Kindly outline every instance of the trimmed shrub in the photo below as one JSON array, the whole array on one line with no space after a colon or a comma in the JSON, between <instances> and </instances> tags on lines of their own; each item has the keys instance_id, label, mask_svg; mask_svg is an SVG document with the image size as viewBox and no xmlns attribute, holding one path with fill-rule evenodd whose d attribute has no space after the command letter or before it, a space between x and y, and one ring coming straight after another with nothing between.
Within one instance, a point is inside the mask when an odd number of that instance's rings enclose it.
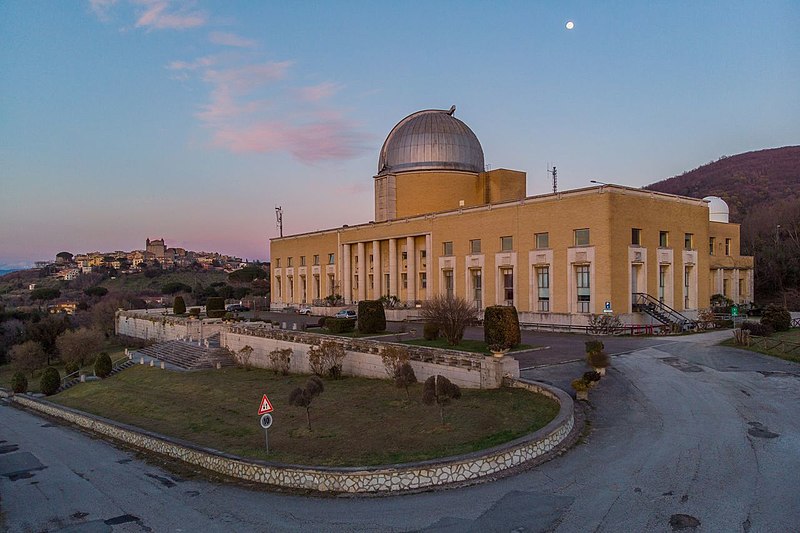
<instances>
[{"instance_id":1,"label":"trimmed shrub","mask_svg":"<svg viewBox=\"0 0 800 533\"><path fill-rule=\"evenodd\" d=\"M184 298L181 296L175 296L173 303L173 314L177 315L181 315L186 313L186 307Z\"/></svg>"},{"instance_id":2,"label":"trimmed shrub","mask_svg":"<svg viewBox=\"0 0 800 533\"><path fill-rule=\"evenodd\" d=\"M112 368L112 362L110 356L105 352L101 352L98 356L95 362L94 369L95 374L99 377L104 378L111 374Z\"/></svg>"},{"instance_id":3,"label":"trimmed shrub","mask_svg":"<svg viewBox=\"0 0 800 533\"><path fill-rule=\"evenodd\" d=\"M591 386L593 386L598 382L599 382L601 378L601 374L595 371L588 371L584 373L582 379L586 382Z\"/></svg>"},{"instance_id":4,"label":"trimmed shrub","mask_svg":"<svg viewBox=\"0 0 800 533\"><path fill-rule=\"evenodd\" d=\"M429 377L424 383L422 401L427 405L437 404L439 408L441 424L444 425L444 406L452 400L461 398L461 393L460 388L445 377L441 375L435 375Z\"/></svg>"},{"instance_id":5,"label":"trimmed shrub","mask_svg":"<svg viewBox=\"0 0 800 533\"><path fill-rule=\"evenodd\" d=\"M65 373L68 375L78 371L80 368L80 364L76 361L71 361L65 364Z\"/></svg>"},{"instance_id":6,"label":"trimmed shrub","mask_svg":"<svg viewBox=\"0 0 800 533\"><path fill-rule=\"evenodd\" d=\"M773 331L788 331L791 327L791 315L786 308L775 304L768 304L762 313L761 324L765 324L772 328Z\"/></svg>"},{"instance_id":7,"label":"trimmed shrub","mask_svg":"<svg viewBox=\"0 0 800 533\"><path fill-rule=\"evenodd\" d=\"M439 327L437 324L430 322L426 322L423 327L423 336L425 340L431 341L436 340L439 336Z\"/></svg>"},{"instance_id":8,"label":"trimmed shrub","mask_svg":"<svg viewBox=\"0 0 800 533\"><path fill-rule=\"evenodd\" d=\"M323 328L326 327L326 322L329 317L326 317L324 316L319 318L317 325L319 328Z\"/></svg>"},{"instance_id":9,"label":"trimmed shrub","mask_svg":"<svg viewBox=\"0 0 800 533\"><path fill-rule=\"evenodd\" d=\"M13 392L19 394L27 392L28 388L28 382L27 378L24 373L18 371L13 374L11 381L11 387Z\"/></svg>"},{"instance_id":10,"label":"trimmed shrub","mask_svg":"<svg viewBox=\"0 0 800 533\"><path fill-rule=\"evenodd\" d=\"M487 346L494 347L499 347L503 349L509 348L513 348L521 342L521 335L518 316L516 308L512 306L490 306L485 309L484 320L484 339Z\"/></svg>"},{"instance_id":11,"label":"trimmed shrub","mask_svg":"<svg viewBox=\"0 0 800 533\"><path fill-rule=\"evenodd\" d=\"M188 312L189 316L195 317L199 317L201 311L199 307L191 307L193 308L189 308Z\"/></svg>"},{"instance_id":12,"label":"trimmed shrub","mask_svg":"<svg viewBox=\"0 0 800 533\"><path fill-rule=\"evenodd\" d=\"M605 368L610 366L610 358L604 351L604 345L602 341L597 340L585 341L587 357L587 361L590 366L594 368Z\"/></svg>"},{"instance_id":13,"label":"trimmed shrub","mask_svg":"<svg viewBox=\"0 0 800 533\"><path fill-rule=\"evenodd\" d=\"M746 321L741 324L741 329L750 333L750 335L757 336L763 336L761 337L769 336L773 331L771 327L768 323L757 322L751 321Z\"/></svg>"},{"instance_id":14,"label":"trimmed shrub","mask_svg":"<svg viewBox=\"0 0 800 533\"><path fill-rule=\"evenodd\" d=\"M56 393L60 385L60 375L57 369L53 367L47 367L43 373L40 382L40 391L44 394L49 396Z\"/></svg>"},{"instance_id":15,"label":"trimmed shrub","mask_svg":"<svg viewBox=\"0 0 800 533\"><path fill-rule=\"evenodd\" d=\"M225 309L224 298L220 297L209 297L206 301L206 315L210 318L223 318L226 312Z\"/></svg>"},{"instance_id":16,"label":"trimmed shrub","mask_svg":"<svg viewBox=\"0 0 800 533\"><path fill-rule=\"evenodd\" d=\"M356 319L338 318L328 317L325 322L325 326L330 332L335 334L353 332L356 324Z\"/></svg>"},{"instance_id":17,"label":"trimmed shrub","mask_svg":"<svg viewBox=\"0 0 800 533\"><path fill-rule=\"evenodd\" d=\"M405 388L407 395L407 399L410 399L409 387L413 384L417 382L417 379L413 368L409 362L405 362L396 368L393 378L396 388Z\"/></svg>"},{"instance_id":18,"label":"trimmed shrub","mask_svg":"<svg viewBox=\"0 0 800 533\"><path fill-rule=\"evenodd\" d=\"M289 401L290 405L302 407L306 408L307 420L307 424L309 431L311 430L310 417L310 406L314 398L324 391L324 386L322 381L316 376L312 376L307 382L304 388L296 387L290 394Z\"/></svg>"},{"instance_id":19,"label":"trimmed shrub","mask_svg":"<svg viewBox=\"0 0 800 533\"><path fill-rule=\"evenodd\" d=\"M386 330L386 319L383 305L380 300L363 300L358 303L357 319L358 325L358 330L363 333L378 333Z\"/></svg>"}]
</instances>

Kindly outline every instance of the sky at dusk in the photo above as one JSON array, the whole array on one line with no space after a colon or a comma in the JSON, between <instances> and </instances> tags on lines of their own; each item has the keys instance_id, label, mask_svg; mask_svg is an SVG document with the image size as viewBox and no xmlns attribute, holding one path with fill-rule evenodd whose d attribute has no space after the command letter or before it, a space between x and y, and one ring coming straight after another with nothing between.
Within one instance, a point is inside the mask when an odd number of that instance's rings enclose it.
<instances>
[{"instance_id":1,"label":"sky at dusk","mask_svg":"<svg viewBox=\"0 0 800 533\"><path fill-rule=\"evenodd\" d=\"M800 143L800 5L799 1L541 2L382 2L255 2L134 0L49 1L7 0L0 2L0 269L51 258L60 251L80 252L143 249L145 239L164 237L168 245L267 260L269 238L277 236L274 207L283 206L285 235L373 220L373 182L380 146L391 128L406 115L421 109L458 107L455 115L471 127L483 145L487 166L527 171L529 196L551 191L547 164L558 166L560 190L588 186L591 179L639 187L734 153Z\"/></svg>"}]
</instances>

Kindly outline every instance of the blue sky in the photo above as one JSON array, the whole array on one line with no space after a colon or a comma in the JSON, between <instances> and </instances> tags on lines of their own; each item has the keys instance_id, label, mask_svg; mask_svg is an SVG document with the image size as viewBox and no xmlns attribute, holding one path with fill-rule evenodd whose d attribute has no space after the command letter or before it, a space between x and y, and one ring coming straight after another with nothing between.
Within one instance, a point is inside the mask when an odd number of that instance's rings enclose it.
<instances>
[{"instance_id":1,"label":"blue sky","mask_svg":"<svg viewBox=\"0 0 800 533\"><path fill-rule=\"evenodd\" d=\"M529 195L549 191L547 165L558 165L560 189L583 187L592 179L640 187L727 155L800 142L800 2L250 2L134 0L67 2L10 0L0 3L0 267L53 257L57 252L143 248L145 237L165 237L169 245L267 259L268 239L276 235L274 206L283 206L285 234L365 222L373 218L372 180L381 143L396 122L418 109L457 107L456 115L471 127L483 144L487 165L527 171Z\"/></svg>"}]
</instances>

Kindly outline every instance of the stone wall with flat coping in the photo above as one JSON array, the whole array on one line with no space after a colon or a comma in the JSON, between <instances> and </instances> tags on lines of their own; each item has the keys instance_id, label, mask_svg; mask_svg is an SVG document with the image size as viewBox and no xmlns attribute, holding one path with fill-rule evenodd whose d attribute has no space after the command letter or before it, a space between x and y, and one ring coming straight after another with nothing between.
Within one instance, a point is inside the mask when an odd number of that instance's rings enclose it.
<instances>
[{"instance_id":1,"label":"stone wall with flat coping","mask_svg":"<svg viewBox=\"0 0 800 533\"><path fill-rule=\"evenodd\" d=\"M274 329L267 325L232 325L220 333L220 344L236 354L245 346L253 348L249 364L261 368L271 368L269 353L277 349L291 349L290 373L312 373L308 358L309 347L324 341L338 343L344 347L346 355L342 365L342 374L364 377L388 379L380 354L388 346L394 345L407 350L418 381L423 381L432 375L441 374L463 388L500 388L504 377L519 378L519 362L511 357L496 358L475 353L392 343L393 337L388 335L385 340L355 339L305 332Z\"/></svg>"},{"instance_id":2,"label":"stone wall with flat coping","mask_svg":"<svg viewBox=\"0 0 800 533\"><path fill-rule=\"evenodd\" d=\"M317 491L328 493L382 493L425 489L473 481L517 467L541 457L559 447L572 431L575 421L572 398L563 391L544 384L522 380L508 380L507 384L545 395L560 403L559 414L541 430L505 444L470 454L421 462L365 468L355 467L346 468L312 467L281 464L242 458L167 437L24 395L12 395L11 400L21 406L62 419L91 431L142 449L173 458L231 477L253 482L293 489Z\"/></svg>"}]
</instances>

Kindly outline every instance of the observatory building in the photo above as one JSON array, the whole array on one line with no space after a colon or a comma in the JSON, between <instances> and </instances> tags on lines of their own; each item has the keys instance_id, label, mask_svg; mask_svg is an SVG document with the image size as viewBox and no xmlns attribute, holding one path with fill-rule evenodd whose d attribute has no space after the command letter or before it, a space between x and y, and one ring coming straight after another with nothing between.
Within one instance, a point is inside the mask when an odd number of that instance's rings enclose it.
<instances>
[{"instance_id":1,"label":"observatory building","mask_svg":"<svg viewBox=\"0 0 800 533\"><path fill-rule=\"evenodd\" d=\"M346 305L392 295L411 308L436 295L455 295L474 303L478 311L492 305L514 305L525 323L586 325L593 314L614 313L625 323L681 322L682 317L694 318L699 309L709 307L712 294L722 294L739 304L753 301L753 258L740 255L740 226L729 222L727 206L721 198L691 198L615 185L603 185L535 196L526 195L526 173L504 169L485 170L483 149L471 128L454 116L455 106L447 110L424 110L409 115L392 128L380 150L374 184L375 222L270 239L272 309L303 305L319 305L327 296L340 294Z\"/></svg>"}]
</instances>

